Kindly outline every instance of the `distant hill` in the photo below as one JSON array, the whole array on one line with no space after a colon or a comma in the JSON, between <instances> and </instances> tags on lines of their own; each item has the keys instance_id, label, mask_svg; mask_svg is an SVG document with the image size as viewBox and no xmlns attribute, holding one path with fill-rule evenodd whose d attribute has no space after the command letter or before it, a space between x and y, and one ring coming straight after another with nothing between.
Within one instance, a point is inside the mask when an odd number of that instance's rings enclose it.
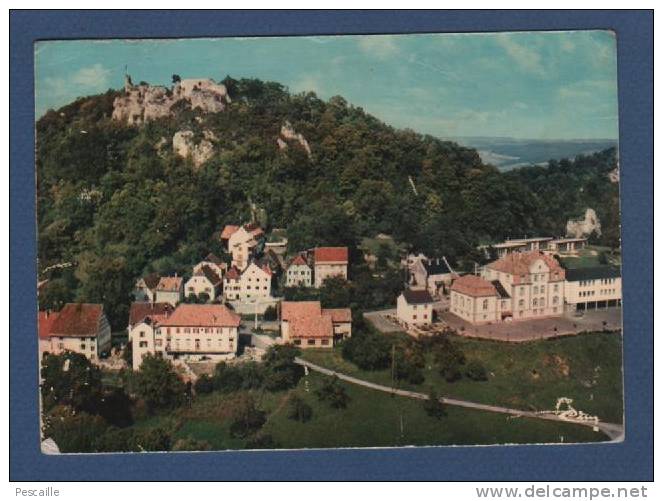
<instances>
[{"instance_id":1,"label":"distant hill","mask_svg":"<svg viewBox=\"0 0 663 501\"><path fill-rule=\"evenodd\" d=\"M609 139L577 140L551 140L519 139L504 137L464 137L451 139L457 143L477 150L483 162L495 166L503 172L517 167L546 164L550 159L573 159L579 155L586 155L617 146L617 141Z\"/></svg>"}]
</instances>

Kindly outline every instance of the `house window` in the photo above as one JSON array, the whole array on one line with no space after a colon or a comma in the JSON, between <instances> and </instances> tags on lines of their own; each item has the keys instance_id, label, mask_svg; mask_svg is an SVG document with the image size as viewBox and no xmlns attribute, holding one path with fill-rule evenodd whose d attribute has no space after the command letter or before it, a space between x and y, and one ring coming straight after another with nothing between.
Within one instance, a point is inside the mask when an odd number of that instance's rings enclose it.
<instances>
[{"instance_id":1,"label":"house window","mask_svg":"<svg viewBox=\"0 0 663 501\"><path fill-rule=\"evenodd\" d=\"M487 310L488 308L488 301L489 300L485 299L484 298L482 306L483 310Z\"/></svg>"},{"instance_id":2,"label":"house window","mask_svg":"<svg viewBox=\"0 0 663 501\"><path fill-rule=\"evenodd\" d=\"M148 344L147 341L142 341L139 343L139 347L142 348L146 348Z\"/></svg>"},{"instance_id":3,"label":"house window","mask_svg":"<svg viewBox=\"0 0 663 501\"><path fill-rule=\"evenodd\" d=\"M315 345L315 339L308 339L307 341L307 345Z\"/></svg>"},{"instance_id":4,"label":"house window","mask_svg":"<svg viewBox=\"0 0 663 501\"><path fill-rule=\"evenodd\" d=\"M329 339L322 339L321 342L322 345L329 345Z\"/></svg>"},{"instance_id":5,"label":"house window","mask_svg":"<svg viewBox=\"0 0 663 501\"><path fill-rule=\"evenodd\" d=\"M155 339L155 346L157 347L161 347L162 345L162 341L161 339L157 339L156 341Z\"/></svg>"},{"instance_id":6,"label":"house window","mask_svg":"<svg viewBox=\"0 0 663 501\"><path fill-rule=\"evenodd\" d=\"M301 340L299 339L295 339L294 342L294 344L298 346L301 345Z\"/></svg>"}]
</instances>

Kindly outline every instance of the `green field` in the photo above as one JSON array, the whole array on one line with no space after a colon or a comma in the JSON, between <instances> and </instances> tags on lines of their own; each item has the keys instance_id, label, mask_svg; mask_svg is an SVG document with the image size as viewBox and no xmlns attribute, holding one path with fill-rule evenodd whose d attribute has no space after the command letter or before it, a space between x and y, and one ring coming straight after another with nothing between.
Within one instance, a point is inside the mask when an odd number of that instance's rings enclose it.
<instances>
[{"instance_id":1,"label":"green field","mask_svg":"<svg viewBox=\"0 0 663 501\"><path fill-rule=\"evenodd\" d=\"M426 445L587 442L608 440L604 435L584 426L531 419L511 418L503 415L451 407L447 407L447 415L440 420L429 417L423 409L420 401L398 397L348 384L342 383L351 399L346 409L337 410L318 400L314 393L325 377L311 372L295 389L288 392L273 393L258 391L253 393L262 409L268 412L268 419L261 432L271 435L277 448L377 447L416 445ZM183 408L166 415L152 417L136 422L135 427L166 426L173 434L173 440L189 437L206 441L216 450L245 448L246 440L231 437L229 433L229 412L234 395L213 394L197 397L191 408ZM313 418L304 424L287 418L287 397L294 392L298 394L313 408Z\"/></svg>"},{"instance_id":2,"label":"green field","mask_svg":"<svg viewBox=\"0 0 663 501\"><path fill-rule=\"evenodd\" d=\"M592 333L577 336L525 343L509 344L501 342L454 337L454 342L460 346L467 358L481 360L488 372L488 381L482 382L472 381L466 377L453 383L446 382L440 375L430 356L424 373L426 379L422 385L401 383L399 387L425 392L434 387L441 396L450 397L526 410L552 410L560 396L572 398L576 409L598 416L602 421L621 423L623 418L622 375L622 356L621 335L617 333ZM302 358L331 369L381 384L391 385L391 370L377 371L363 371L342 358L339 348L332 350L308 350L303 353Z\"/></svg>"}]
</instances>

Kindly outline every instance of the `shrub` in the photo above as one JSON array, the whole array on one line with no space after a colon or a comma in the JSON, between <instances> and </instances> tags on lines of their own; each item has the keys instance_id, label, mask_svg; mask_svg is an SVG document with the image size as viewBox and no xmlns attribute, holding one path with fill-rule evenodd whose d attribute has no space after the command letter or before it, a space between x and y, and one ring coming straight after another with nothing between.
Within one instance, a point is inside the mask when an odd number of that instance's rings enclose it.
<instances>
[{"instance_id":1,"label":"shrub","mask_svg":"<svg viewBox=\"0 0 663 501\"><path fill-rule=\"evenodd\" d=\"M265 388L269 391L282 391L296 386L304 373L303 367L295 363L294 359L301 352L292 345L273 345L268 349L263 358L267 375L265 382Z\"/></svg>"},{"instance_id":2,"label":"shrub","mask_svg":"<svg viewBox=\"0 0 663 501\"><path fill-rule=\"evenodd\" d=\"M211 446L208 441L202 440L198 440L190 436L183 439L178 439L174 444L172 448L173 451L208 451L213 450Z\"/></svg>"},{"instance_id":3,"label":"shrub","mask_svg":"<svg viewBox=\"0 0 663 501\"><path fill-rule=\"evenodd\" d=\"M265 321L273 321L277 319L277 311L275 306L271 305L266 308L264 312L263 317Z\"/></svg>"},{"instance_id":4,"label":"shrub","mask_svg":"<svg viewBox=\"0 0 663 501\"><path fill-rule=\"evenodd\" d=\"M446 410L444 404L440 401L439 397L435 391L431 389L428 399L423 401L423 405L424 409L429 416L438 419L440 419L446 415Z\"/></svg>"},{"instance_id":5,"label":"shrub","mask_svg":"<svg viewBox=\"0 0 663 501\"><path fill-rule=\"evenodd\" d=\"M91 415L84 412L76 412L71 407L63 406L58 406L53 408L51 412L44 416L44 437L51 437L56 443L60 451L64 453L73 452L97 452L96 441L106 430L109 425L99 416Z\"/></svg>"},{"instance_id":6,"label":"shrub","mask_svg":"<svg viewBox=\"0 0 663 501\"><path fill-rule=\"evenodd\" d=\"M311 406L306 403L302 398L296 395L292 395L289 399L288 404L288 418L294 420L302 422L307 422L312 418L313 412Z\"/></svg>"},{"instance_id":7,"label":"shrub","mask_svg":"<svg viewBox=\"0 0 663 501\"><path fill-rule=\"evenodd\" d=\"M279 447L278 443L273 439L272 435L260 432L258 432L247 440L245 447L248 449L274 449Z\"/></svg>"},{"instance_id":8,"label":"shrub","mask_svg":"<svg viewBox=\"0 0 663 501\"><path fill-rule=\"evenodd\" d=\"M487 372L485 368L481 362L477 360L472 360L467 363L465 371L466 376L471 379L475 381L485 381L488 379Z\"/></svg>"}]
</instances>

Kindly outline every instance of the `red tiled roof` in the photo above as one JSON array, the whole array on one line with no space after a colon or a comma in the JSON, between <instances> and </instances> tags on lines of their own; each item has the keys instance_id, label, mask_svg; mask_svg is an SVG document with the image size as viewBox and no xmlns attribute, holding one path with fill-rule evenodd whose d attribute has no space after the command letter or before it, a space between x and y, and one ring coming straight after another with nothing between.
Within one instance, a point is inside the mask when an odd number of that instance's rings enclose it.
<instances>
[{"instance_id":1,"label":"red tiled roof","mask_svg":"<svg viewBox=\"0 0 663 501\"><path fill-rule=\"evenodd\" d=\"M351 308L336 308L332 309L322 309L322 316L329 316L332 318L332 322L336 323L341 322L351 322Z\"/></svg>"},{"instance_id":2,"label":"red tiled roof","mask_svg":"<svg viewBox=\"0 0 663 501\"><path fill-rule=\"evenodd\" d=\"M497 296L498 294L494 285L490 282L480 277L473 275L466 275L458 278L454 281L451 287L451 290L459 293L474 297Z\"/></svg>"},{"instance_id":3,"label":"red tiled roof","mask_svg":"<svg viewBox=\"0 0 663 501\"><path fill-rule=\"evenodd\" d=\"M64 306L51 326L51 336L74 337L96 337L99 326L99 322L103 314L103 306L100 304L89 304L69 303Z\"/></svg>"},{"instance_id":4,"label":"red tiled roof","mask_svg":"<svg viewBox=\"0 0 663 501\"><path fill-rule=\"evenodd\" d=\"M38 331L39 339L49 339L52 328L53 323L57 318L59 314L57 312L39 311L38 314Z\"/></svg>"},{"instance_id":5,"label":"red tiled roof","mask_svg":"<svg viewBox=\"0 0 663 501\"><path fill-rule=\"evenodd\" d=\"M241 317L223 305L209 304L202 305L194 304L180 304L174 312L159 322L159 326L227 327L238 327L240 323Z\"/></svg>"},{"instance_id":6,"label":"red tiled roof","mask_svg":"<svg viewBox=\"0 0 663 501\"><path fill-rule=\"evenodd\" d=\"M281 307L281 318L286 321L290 321L296 318L311 317L318 317L322 315L322 309L319 301L283 301Z\"/></svg>"},{"instance_id":7,"label":"red tiled roof","mask_svg":"<svg viewBox=\"0 0 663 501\"><path fill-rule=\"evenodd\" d=\"M239 228L239 226L233 225L226 225L222 231L221 233L221 237L219 237L223 240L226 240L230 238Z\"/></svg>"},{"instance_id":8,"label":"red tiled roof","mask_svg":"<svg viewBox=\"0 0 663 501\"><path fill-rule=\"evenodd\" d=\"M519 278L514 282L519 283L520 276L530 274L530 266L538 260L543 260L550 270L550 281L564 280L564 270L557 261L553 257L538 251L531 251L529 252L522 252L512 253L505 256L492 263L488 264L487 268L517 276Z\"/></svg>"},{"instance_id":9,"label":"red tiled roof","mask_svg":"<svg viewBox=\"0 0 663 501\"><path fill-rule=\"evenodd\" d=\"M434 301L428 290L424 289L417 289L405 288L402 293L405 299L408 304L422 304L433 303Z\"/></svg>"},{"instance_id":10,"label":"red tiled roof","mask_svg":"<svg viewBox=\"0 0 663 501\"><path fill-rule=\"evenodd\" d=\"M140 322L148 316L165 314L167 312L172 312L175 308L169 303L161 302L157 303L141 302L135 302L131 304L129 314L129 326L132 327Z\"/></svg>"},{"instance_id":11,"label":"red tiled roof","mask_svg":"<svg viewBox=\"0 0 663 501\"><path fill-rule=\"evenodd\" d=\"M337 263L339 262L344 263L348 262L348 247L319 247L314 249L314 259L315 263L325 263L332 262Z\"/></svg>"},{"instance_id":12,"label":"red tiled roof","mask_svg":"<svg viewBox=\"0 0 663 501\"><path fill-rule=\"evenodd\" d=\"M306 317L299 317L295 318L289 322L289 336L295 338L329 338L333 337L333 325L331 316L323 315L318 316Z\"/></svg>"},{"instance_id":13,"label":"red tiled roof","mask_svg":"<svg viewBox=\"0 0 663 501\"><path fill-rule=\"evenodd\" d=\"M173 276L175 277L161 277L158 284L156 289L157 291L172 292L178 292L182 284L182 277Z\"/></svg>"},{"instance_id":14,"label":"red tiled roof","mask_svg":"<svg viewBox=\"0 0 663 501\"><path fill-rule=\"evenodd\" d=\"M298 254L289 264L288 266L291 266L304 265L308 266L308 264L304 257L300 254Z\"/></svg>"}]
</instances>

